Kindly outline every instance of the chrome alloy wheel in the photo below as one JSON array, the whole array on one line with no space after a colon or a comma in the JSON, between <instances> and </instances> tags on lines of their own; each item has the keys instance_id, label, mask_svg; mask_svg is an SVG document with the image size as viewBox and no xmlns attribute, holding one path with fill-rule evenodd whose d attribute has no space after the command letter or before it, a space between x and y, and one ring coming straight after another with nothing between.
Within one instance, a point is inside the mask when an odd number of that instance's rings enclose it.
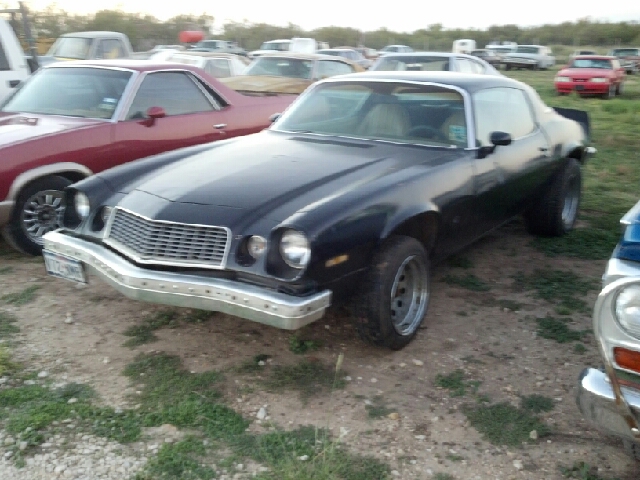
<instances>
[{"instance_id":1,"label":"chrome alloy wheel","mask_svg":"<svg viewBox=\"0 0 640 480\"><path fill-rule=\"evenodd\" d=\"M573 175L569 180L565 197L563 203L561 218L563 225L567 230L571 228L575 221L577 214L580 197L580 177L577 175Z\"/></svg>"},{"instance_id":2,"label":"chrome alloy wheel","mask_svg":"<svg viewBox=\"0 0 640 480\"><path fill-rule=\"evenodd\" d=\"M61 226L64 209L64 192L59 190L44 190L37 193L28 198L24 205L21 215L21 225L23 230L28 238L39 245L43 244L42 236L46 233L57 229Z\"/></svg>"},{"instance_id":3,"label":"chrome alloy wheel","mask_svg":"<svg viewBox=\"0 0 640 480\"><path fill-rule=\"evenodd\" d=\"M391 290L391 318L393 326L398 334L404 336L413 334L425 315L429 292L427 272L423 263L415 255L406 258L397 271Z\"/></svg>"}]
</instances>

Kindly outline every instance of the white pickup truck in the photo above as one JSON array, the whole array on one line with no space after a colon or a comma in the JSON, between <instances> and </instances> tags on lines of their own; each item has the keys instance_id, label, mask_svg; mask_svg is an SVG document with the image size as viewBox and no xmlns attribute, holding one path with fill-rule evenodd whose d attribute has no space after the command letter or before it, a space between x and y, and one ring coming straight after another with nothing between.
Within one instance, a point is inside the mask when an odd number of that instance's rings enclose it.
<instances>
[{"instance_id":1,"label":"white pickup truck","mask_svg":"<svg viewBox=\"0 0 640 480\"><path fill-rule=\"evenodd\" d=\"M0 17L0 102L10 95L19 84L24 80L28 78L31 72L25 56L18 40L10 24L5 20Z\"/></svg>"}]
</instances>

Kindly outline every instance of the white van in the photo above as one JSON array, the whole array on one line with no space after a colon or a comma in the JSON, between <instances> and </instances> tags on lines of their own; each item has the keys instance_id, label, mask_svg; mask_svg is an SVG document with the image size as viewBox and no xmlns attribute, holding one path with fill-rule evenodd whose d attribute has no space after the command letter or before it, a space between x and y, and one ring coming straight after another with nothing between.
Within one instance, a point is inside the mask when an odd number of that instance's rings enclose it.
<instances>
[{"instance_id":1,"label":"white van","mask_svg":"<svg viewBox=\"0 0 640 480\"><path fill-rule=\"evenodd\" d=\"M27 79L31 73L25 56L18 40L10 24L5 19L0 19L0 102L7 98L21 82Z\"/></svg>"},{"instance_id":2,"label":"white van","mask_svg":"<svg viewBox=\"0 0 640 480\"><path fill-rule=\"evenodd\" d=\"M475 40L467 39L461 39L453 41L453 46L452 53L461 53L470 54L472 50L476 50L476 44Z\"/></svg>"}]
</instances>

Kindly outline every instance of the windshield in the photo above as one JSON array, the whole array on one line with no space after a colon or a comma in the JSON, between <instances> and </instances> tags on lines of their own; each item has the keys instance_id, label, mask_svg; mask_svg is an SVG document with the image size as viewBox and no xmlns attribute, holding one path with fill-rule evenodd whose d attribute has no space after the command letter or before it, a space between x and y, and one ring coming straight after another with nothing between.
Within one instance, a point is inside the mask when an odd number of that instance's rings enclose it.
<instances>
[{"instance_id":1,"label":"windshield","mask_svg":"<svg viewBox=\"0 0 640 480\"><path fill-rule=\"evenodd\" d=\"M610 60L602 59L575 59L569 66L572 68L588 68L609 69L613 68Z\"/></svg>"},{"instance_id":2,"label":"windshield","mask_svg":"<svg viewBox=\"0 0 640 480\"><path fill-rule=\"evenodd\" d=\"M316 52L319 54L320 54L336 56L346 56L346 53L334 50L320 50Z\"/></svg>"},{"instance_id":3,"label":"windshield","mask_svg":"<svg viewBox=\"0 0 640 480\"><path fill-rule=\"evenodd\" d=\"M47 54L47 55L61 58L76 59L87 59L92 42L92 38L68 37L60 37L52 46Z\"/></svg>"},{"instance_id":4,"label":"windshield","mask_svg":"<svg viewBox=\"0 0 640 480\"><path fill-rule=\"evenodd\" d=\"M514 53L536 54L540 52L538 47L526 46L518 46Z\"/></svg>"},{"instance_id":5,"label":"windshield","mask_svg":"<svg viewBox=\"0 0 640 480\"><path fill-rule=\"evenodd\" d=\"M491 50L498 53L508 53L513 52L513 48L509 47L492 47Z\"/></svg>"},{"instance_id":6,"label":"windshield","mask_svg":"<svg viewBox=\"0 0 640 480\"><path fill-rule=\"evenodd\" d=\"M286 41L284 42L266 42L261 45L260 50L269 50L284 51L288 51L289 49L290 41Z\"/></svg>"},{"instance_id":7,"label":"windshield","mask_svg":"<svg viewBox=\"0 0 640 480\"><path fill-rule=\"evenodd\" d=\"M629 48L627 49L614 49L612 53L614 57L615 56L621 57L622 56L638 56L640 53L639 49Z\"/></svg>"},{"instance_id":8,"label":"windshield","mask_svg":"<svg viewBox=\"0 0 640 480\"><path fill-rule=\"evenodd\" d=\"M4 112L61 115L77 117L103 119L111 119L120 101L125 88L133 72L86 67L74 68L49 68L43 69L34 74L0 109Z\"/></svg>"},{"instance_id":9,"label":"windshield","mask_svg":"<svg viewBox=\"0 0 640 480\"><path fill-rule=\"evenodd\" d=\"M449 71L449 57L435 56L431 57L427 56L384 56L370 69L374 71Z\"/></svg>"},{"instance_id":10,"label":"windshield","mask_svg":"<svg viewBox=\"0 0 640 480\"><path fill-rule=\"evenodd\" d=\"M311 79L313 67L313 61L293 58L265 57L259 57L245 70L244 75L276 76L305 79Z\"/></svg>"},{"instance_id":11,"label":"windshield","mask_svg":"<svg viewBox=\"0 0 640 480\"><path fill-rule=\"evenodd\" d=\"M310 133L325 135L382 140L421 145L467 147L465 114L463 96L458 92L444 87L395 83L362 81L358 82L334 82L318 85L300 98L273 126L274 130Z\"/></svg>"}]
</instances>

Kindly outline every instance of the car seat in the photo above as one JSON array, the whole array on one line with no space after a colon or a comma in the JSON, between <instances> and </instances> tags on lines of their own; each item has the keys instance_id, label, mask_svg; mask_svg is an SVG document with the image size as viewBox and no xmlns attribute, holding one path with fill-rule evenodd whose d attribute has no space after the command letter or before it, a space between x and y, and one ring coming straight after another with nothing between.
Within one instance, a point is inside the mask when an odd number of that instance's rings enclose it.
<instances>
[{"instance_id":1,"label":"car seat","mask_svg":"<svg viewBox=\"0 0 640 480\"><path fill-rule=\"evenodd\" d=\"M465 113L463 108L455 108L447 118L443 122L440 129L443 135L453 144L459 146L467 146L467 135Z\"/></svg>"},{"instance_id":2,"label":"car seat","mask_svg":"<svg viewBox=\"0 0 640 480\"><path fill-rule=\"evenodd\" d=\"M401 105L386 103L377 104L368 112L357 130L358 134L366 136L381 137L396 137L398 138L405 137L411 126L410 120L408 115Z\"/></svg>"}]
</instances>

